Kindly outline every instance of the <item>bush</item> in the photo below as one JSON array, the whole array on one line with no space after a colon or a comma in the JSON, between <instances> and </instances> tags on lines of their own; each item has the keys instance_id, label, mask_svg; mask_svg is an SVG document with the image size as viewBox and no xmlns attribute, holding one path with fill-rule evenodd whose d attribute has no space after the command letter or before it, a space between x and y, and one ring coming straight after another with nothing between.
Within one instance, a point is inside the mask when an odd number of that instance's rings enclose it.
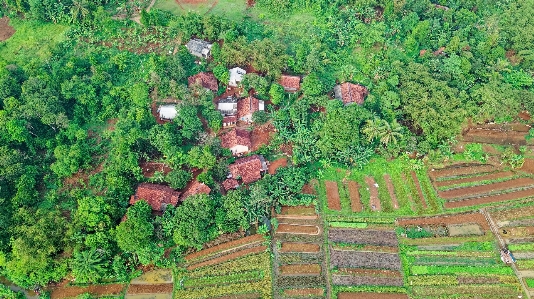
<instances>
[{"instance_id":1,"label":"bush","mask_svg":"<svg viewBox=\"0 0 534 299\"><path fill-rule=\"evenodd\" d=\"M192 176L190 172L181 169L177 169L168 173L166 177L165 176L165 181L170 184L171 188L176 189L181 189L185 187L187 183L191 180Z\"/></svg>"},{"instance_id":2,"label":"bush","mask_svg":"<svg viewBox=\"0 0 534 299\"><path fill-rule=\"evenodd\" d=\"M264 111L255 111L252 116L252 120L254 123L255 124L259 125L263 124L267 122L269 118L269 115Z\"/></svg>"}]
</instances>

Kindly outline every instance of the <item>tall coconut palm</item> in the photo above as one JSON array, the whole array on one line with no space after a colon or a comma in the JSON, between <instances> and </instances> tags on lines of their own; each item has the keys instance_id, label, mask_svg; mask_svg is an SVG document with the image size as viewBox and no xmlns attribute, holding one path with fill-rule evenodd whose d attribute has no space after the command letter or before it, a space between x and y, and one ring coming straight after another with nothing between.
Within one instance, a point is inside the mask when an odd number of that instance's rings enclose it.
<instances>
[{"instance_id":1,"label":"tall coconut palm","mask_svg":"<svg viewBox=\"0 0 534 299\"><path fill-rule=\"evenodd\" d=\"M73 274L77 281L82 283L89 282L96 282L101 279L104 275L106 270L104 268L104 261L102 256L94 247L89 250L74 253L74 258L71 264Z\"/></svg>"},{"instance_id":2,"label":"tall coconut palm","mask_svg":"<svg viewBox=\"0 0 534 299\"><path fill-rule=\"evenodd\" d=\"M382 120L378 118L373 118L375 119L371 119L367 120L365 125L362 131L367 137L367 141L370 142L376 138L380 137L381 132L380 130L382 126Z\"/></svg>"},{"instance_id":3,"label":"tall coconut palm","mask_svg":"<svg viewBox=\"0 0 534 299\"><path fill-rule=\"evenodd\" d=\"M81 19L83 19L88 16L90 12L88 7L89 5L87 1L88 0L74 0L72 4L72 6L70 10L71 16L71 23L75 23Z\"/></svg>"},{"instance_id":4,"label":"tall coconut palm","mask_svg":"<svg viewBox=\"0 0 534 299\"><path fill-rule=\"evenodd\" d=\"M382 120L382 123L378 129L379 131L380 142L386 147L387 147L390 142L397 143L397 139L402 137L402 126L401 126L395 121L394 120L391 124L384 120Z\"/></svg>"}]
</instances>

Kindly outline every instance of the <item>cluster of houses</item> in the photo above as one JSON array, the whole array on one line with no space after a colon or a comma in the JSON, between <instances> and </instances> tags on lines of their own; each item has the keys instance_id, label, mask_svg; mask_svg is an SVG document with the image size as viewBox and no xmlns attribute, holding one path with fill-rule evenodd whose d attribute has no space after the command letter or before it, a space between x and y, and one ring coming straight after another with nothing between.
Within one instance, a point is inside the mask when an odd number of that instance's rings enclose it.
<instances>
[{"instance_id":1,"label":"cluster of houses","mask_svg":"<svg viewBox=\"0 0 534 299\"><path fill-rule=\"evenodd\" d=\"M223 118L223 126L226 130L220 135L221 146L230 150L234 156L239 157L233 164L229 165L229 172L227 178L221 185L225 191L236 188L241 184L250 184L260 179L267 170L268 162L260 155L254 155L246 157L241 157L251 151L252 145L251 132L245 128L237 128L238 123L249 125L252 121L252 116L256 111L265 111L265 102L252 96L237 98L235 94L219 99L216 105ZM140 200L144 200L148 202L154 211L163 211L168 204L174 205L192 195L199 194L208 194L212 191L208 186L195 180L188 185L182 193L166 186L148 183L143 183L138 186L135 194L131 196L130 203L132 204ZM368 93L367 89L361 85L347 82L336 86L334 90L335 98L340 99L345 105L356 103L362 105ZM202 72L188 78L189 86L197 85L214 92L218 90L218 81L212 73ZM212 43L197 39L192 39L185 45L190 53L198 58L207 59L211 56ZM297 92L300 88L301 76L282 75L278 82L286 92ZM172 121L178 114L176 104L166 104L158 107L157 113L161 121ZM228 87L238 87L246 73L244 69L237 67L229 70L230 75L227 83Z\"/></svg>"}]
</instances>

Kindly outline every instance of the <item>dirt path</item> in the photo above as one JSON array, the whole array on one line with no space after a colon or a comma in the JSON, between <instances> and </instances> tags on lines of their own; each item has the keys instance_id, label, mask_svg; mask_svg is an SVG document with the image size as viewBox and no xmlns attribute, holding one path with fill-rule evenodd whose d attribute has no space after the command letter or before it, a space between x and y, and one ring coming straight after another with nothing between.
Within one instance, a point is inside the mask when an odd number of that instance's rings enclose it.
<instances>
[{"instance_id":1,"label":"dirt path","mask_svg":"<svg viewBox=\"0 0 534 299\"><path fill-rule=\"evenodd\" d=\"M268 167L268 173L272 175L276 174L276 170L281 167L286 167L288 162L287 159L287 157L283 157L283 158L278 159L270 163Z\"/></svg>"},{"instance_id":2,"label":"dirt path","mask_svg":"<svg viewBox=\"0 0 534 299\"><path fill-rule=\"evenodd\" d=\"M384 180L386 181L387 186L392 202L395 209L398 209L399 207L398 200L396 196L395 191L391 178L389 174L385 174L384 176Z\"/></svg>"},{"instance_id":3,"label":"dirt path","mask_svg":"<svg viewBox=\"0 0 534 299\"><path fill-rule=\"evenodd\" d=\"M140 19L141 21L141 16L139 15L137 16L135 16L131 18L131 20L138 23L139 24L141 24ZM149 12L150 12L151 8L155 5L156 0L152 0L148 7L147 7L146 11Z\"/></svg>"},{"instance_id":4,"label":"dirt path","mask_svg":"<svg viewBox=\"0 0 534 299\"><path fill-rule=\"evenodd\" d=\"M370 191L370 207L371 211L380 211L381 209L381 205L378 194L378 188L374 178L370 177L365 177L365 181Z\"/></svg>"},{"instance_id":5,"label":"dirt path","mask_svg":"<svg viewBox=\"0 0 534 299\"><path fill-rule=\"evenodd\" d=\"M9 25L9 18L7 17L2 17L4 18L0 18L0 41L4 41L8 39L15 33L15 29Z\"/></svg>"}]
</instances>

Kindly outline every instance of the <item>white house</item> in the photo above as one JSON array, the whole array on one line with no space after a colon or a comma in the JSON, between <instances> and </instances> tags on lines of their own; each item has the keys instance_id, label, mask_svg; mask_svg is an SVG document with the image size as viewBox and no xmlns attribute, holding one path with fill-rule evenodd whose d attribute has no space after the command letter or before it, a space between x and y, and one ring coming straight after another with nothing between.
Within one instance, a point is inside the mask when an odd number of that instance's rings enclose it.
<instances>
[{"instance_id":1,"label":"white house","mask_svg":"<svg viewBox=\"0 0 534 299\"><path fill-rule=\"evenodd\" d=\"M237 105L238 99L234 97L230 96L227 97L227 98L219 100L217 107L217 108L221 113L224 116L235 115L237 111Z\"/></svg>"},{"instance_id":2,"label":"white house","mask_svg":"<svg viewBox=\"0 0 534 299\"><path fill-rule=\"evenodd\" d=\"M208 42L198 39L191 39L186 45L186 47L192 55L193 55L200 58L204 58L206 59L210 57L212 45Z\"/></svg>"},{"instance_id":3,"label":"white house","mask_svg":"<svg viewBox=\"0 0 534 299\"><path fill-rule=\"evenodd\" d=\"M158 107L157 111L159 114L159 118L163 120L172 120L177 116L177 112L176 105L162 105Z\"/></svg>"},{"instance_id":4,"label":"white house","mask_svg":"<svg viewBox=\"0 0 534 299\"><path fill-rule=\"evenodd\" d=\"M230 79L228 85L233 87L237 87L242 80L244 74L245 76L246 72L245 70L238 67L231 69L230 70Z\"/></svg>"}]
</instances>

